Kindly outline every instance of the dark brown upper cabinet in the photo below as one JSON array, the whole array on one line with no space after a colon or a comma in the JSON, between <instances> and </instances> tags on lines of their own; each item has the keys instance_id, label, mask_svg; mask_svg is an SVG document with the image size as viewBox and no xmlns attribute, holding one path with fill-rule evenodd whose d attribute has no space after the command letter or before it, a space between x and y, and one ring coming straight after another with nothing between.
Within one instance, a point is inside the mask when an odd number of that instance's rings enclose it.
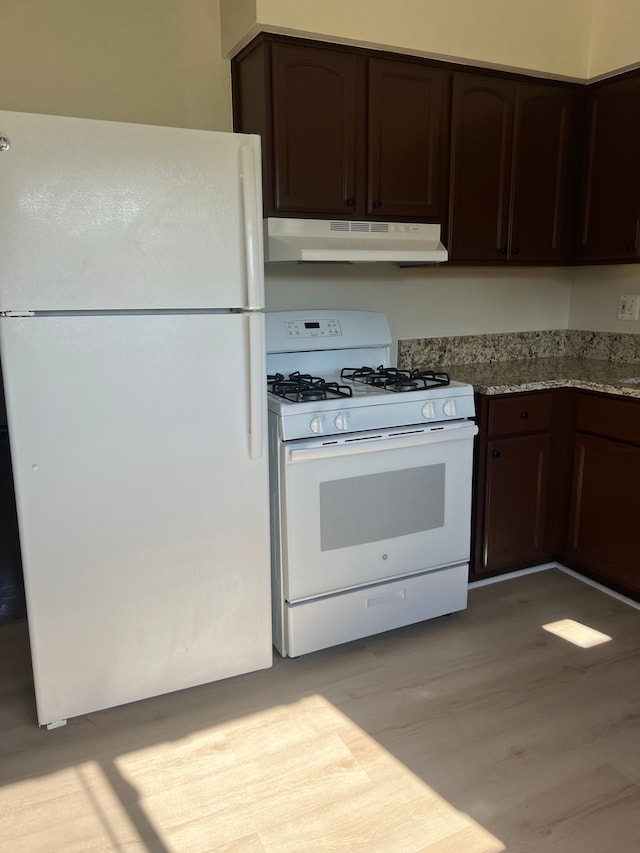
<instances>
[{"instance_id":1,"label":"dark brown upper cabinet","mask_svg":"<svg viewBox=\"0 0 640 853\"><path fill-rule=\"evenodd\" d=\"M446 207L449 74L441 70L407 61L370 59L368 63L368 126L366 214L405 218L410 221L421 220L442 221Z\"/></svg>"},{"instance_id":2,"label":"dark brown upper cabinet","mask_svg":"<svg viewBox=\"0 0 640 853\"><path fill-rule=\"evenodd\" d=\"M438 221L445 219L447 202L449 72L420 61L373 57L366 52L262 36L232 62L235 131L259 133L263 137L264 215Z\"/></svg>"},{"instance_id":3,"label":"dark brown upper cabinet","mask_svg":"<svg viewBox=\"0 0 640 853\"><path fill-rule=\"evenodd\" d=\"M264 215L441 223L451 263L513 265L639 262L640 254L640 71L621 75L612 80L584 86L505 73L461 68L450 64L382 52L262 33L232 60L234 130L262 136Z\"/></svg>"},{"instance_id":4,"label":"dark brown upper cabinet","mask_svg":"<svg viewBox=\"0 0 640 853\"><path fill-rule=\"evenodd\" d=\"M640 261L640 75L633 76L589 87L587 117L585 132L586 143L579 222L576 244L576 257L579 262L622 263Z\"/></svg>"},{"instance_id":5,"label":"dark brown upper cabinet","mask_svg":"<svg viewBox=\"0 0 640 853\"><path fill-rule=\"evenodd\" d=\"M454 261L488 263L565 263L571 258L573 202L575 187L575 137L577 112L573 87L492 77L488 75L460 73L453 77L449 243L450 259Z\"/></svg>"},{"instance_id":6,"label":"dark brown upper cabinet","mask_svg":"<svg viewBox=\"0 0 640 853\"><path fill-rule=\"evenodd\" d=\"M273 161L273 213L298 212L308 214L320 211L334 215L357 209L357 201L363 194L363 172L360 154L362 145L364 121L364 67L360 57L339 51L299 47L295 45L272 44L271 49L272 90L271 95L273 131L271 149Z\"/></svg>"}]
</instances>

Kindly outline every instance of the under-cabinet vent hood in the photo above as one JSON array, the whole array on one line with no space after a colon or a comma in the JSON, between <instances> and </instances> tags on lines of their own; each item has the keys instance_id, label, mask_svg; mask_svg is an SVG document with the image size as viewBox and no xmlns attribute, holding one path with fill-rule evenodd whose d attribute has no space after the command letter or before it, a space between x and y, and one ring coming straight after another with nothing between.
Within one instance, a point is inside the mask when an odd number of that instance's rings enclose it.
<instances>
[{"instance_id":1,"label":"under-cabinet vent hood","mask_svg":"<svg viewBox=\"0 0 640 853\"><path fill-rule=\"evenodd\" d=\"M420 264L440 263L448 260L448 254L440 239L441 228L439 224L353 221L274 218L264 220L265 235L265 260L271 262L291 261L328 262L382 262Z\"/></svg>"}]
</instances>

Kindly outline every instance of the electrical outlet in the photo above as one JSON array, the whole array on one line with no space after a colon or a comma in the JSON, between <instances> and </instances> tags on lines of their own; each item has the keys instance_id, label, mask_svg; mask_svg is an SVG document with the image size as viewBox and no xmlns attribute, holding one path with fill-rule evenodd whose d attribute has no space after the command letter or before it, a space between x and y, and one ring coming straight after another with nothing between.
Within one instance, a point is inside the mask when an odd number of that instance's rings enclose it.
<instances>
[{"instance_id":1,"label":"electrical outlet","mask_svg":"<svg viewBox=\"0 0 640 853\"><path fill-rule=\"evenodd\" d=\"M638 320L639 316L640 302L640 295L636 294L637 295L620 295L619 300L618 312L617 316L619 320Z\"/></svg>"}]
</instances>

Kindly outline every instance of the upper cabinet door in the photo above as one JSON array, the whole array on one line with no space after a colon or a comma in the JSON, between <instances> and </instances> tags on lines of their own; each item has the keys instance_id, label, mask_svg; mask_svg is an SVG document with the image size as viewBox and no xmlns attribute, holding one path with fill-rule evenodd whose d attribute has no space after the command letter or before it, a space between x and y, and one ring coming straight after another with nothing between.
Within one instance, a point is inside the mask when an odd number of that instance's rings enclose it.
<instances>
[{"instance_id":1,"label":"upper cabinet door","mask_svg":"<svg viewBox=\"0 0 640 853\"><path fill-rule=\"evenodd\" d=\"M468 262L559 263L570 259L572 227L571 193L576 188L571 158L575 126L574 96L571 87L506 80L485 75L455 74L453 88L449 249L451 260Z\"/></svg>"},{"instance_id":2,"label":"upper cabinet door","mask_svg":"<svg viewBox=\"0 0 640 853\"><path fill-rule=\"evenodd\" d=\"M542 262L565 261L570 256L572 231L570 227L569 193L575 190L574 171L569 162L574 126L574 97L571 89L555 88L545 85L518 83L516 87L512 180L511 217L508 258Z\"/></svg>"},{"instance_id":3,"label":"upper cabinet door","mask_svg":"<svg viewBox=\"0 0 640 853\"><path fill-rule=\"evenodd\" d=\"M368 185L366 213L371 215L442 221L446 208L448 93L450 73L409 61L370 59L369 64Z\"/></svg>"},{"instance_id":4,"label":"upper cabinet door","mask_svg":"<svg viewBox=\"0 0 640 853\"><path fill-rule=\"evenodd\" d=\"M451 262L482 265L571 264L574 246L578 263L640 261L640 73L629 74L615 80L586 87L490 71L458 71L431 61L262 33L232 61L234 126L239 132L260 134L263 140L264 215L376 220L441 222ZM578 180L583 144L588 148L584 161L582 193L578 199ZM581 127L584 105L591 111Z\"/></svg>"},{"instance_id":5,"label":"upper cabinet door","mask_svg":"<svg viewBox=\"0 0 640 853\"><path fill-rule=\"evenodd\" d=\"M278 213L348 214L356 211L358 198L363 199L363 163L357 152L361 146L364 106L364 60L353 53L279 43L272 44L272 93L273 127L274 211Z\"/></svg>"},{"instance_id":6,"label":"upper cabinet door","mask_svg":"<svg viewBox=\"0 0 640 853\"><path fill-rule=\"evenodd\" d=\"M449 245L450 259L458 261L503 261L507 255L510 173L513 117L514 83L485 76L469 74L454 74L453 86L451 156Z\"/></svg>"},{"instance_id":7,"label":"upper cabinet door","mask_svg":"<svg viewBox=\"0 0 640 853\"><path fill-rule=\"evenodd\" d=\"M594 88L590 93L586 139L587 147L583 175L582 214L577 237L576 255L579 261L625 262L639 260L640 254L640 77L635 76Z\"/></svg>"},{"instance_id":8,"label":"upper cabinet door","mask_svg":"<svg viewBox=\"0 0 640 853\"><path fill-rule=\"evenodd\" d=\"M355 48L326 47L278 36L261 36L232 61L234 128L240 132L261 134L263 142L264 208L265 216L306 216L399 221L435 221L446 225L448 179L449 91L451 72L419 59L380 59Z\"/></svg>"}]
</instances>

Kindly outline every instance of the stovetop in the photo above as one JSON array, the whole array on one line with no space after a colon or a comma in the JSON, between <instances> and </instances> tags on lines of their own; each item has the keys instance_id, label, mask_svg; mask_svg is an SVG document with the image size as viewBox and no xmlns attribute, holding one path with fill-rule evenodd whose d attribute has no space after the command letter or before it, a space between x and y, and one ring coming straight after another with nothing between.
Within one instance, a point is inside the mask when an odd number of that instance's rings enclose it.
<instances>
[{"instance_id":1,"label":"stovetop","mask_svg":"<svg viewBox=\"0 0 640 853\"><path fill-rule=\"evenodd\" d=\"M376 368L365 366L357 368L342 368L339 380L332 380L299 371L286 375L275 373L267 377L268 390L274 395L294 403L335 399L343 399L353 397L355 388L362 385L379 392L408 393L426 391L432 388L450 386L451 380L447 373L421 370L405 370L381 365Z\"/></svg>"},{"instance_id":2,"label":"stovetop","mask_svg":"<svg viewBox=\"0 0 640 853\"><path fill-rule=\"evenodd\" d=\"M475 413L472 386L452 380L447 374L436 370L408 371L390 366L390 333L384 315L353 311L292 311L267 314L268 410L282 440L386 428L472 418Z\"/></svg>"},{"instance_id":3,"label":"stovetop","mask_svg":"<svg viewBox=\"0 0 640 853\"><path fill-rule=\"evenodd\" d=\"M472 386L452 380L447 385L437 384L429 387L394 390L340 376L332 377L318 377L293 373L289 375L276 374L269 377L268 409L271 417L277 421L280 438L284 440L321 435L329 436L341 433L440 422L474 417L475 412ZM285 396L277 396L277 389Z\"/></svg>"},{"instance_id":4,"label":"stovetop","mask_svg":"<svg viewBox=\"0 0 640 853\"><path fill-rule=\"evenodd\" d=\"M344 368L341 372L341 377L344 379L397 393L406 392L418 392L450 385L451 380L447 373L430 370L402 370L398 368L381 365L376 368L367 367L355 368Z\"/></svg>"}]
</instances>

